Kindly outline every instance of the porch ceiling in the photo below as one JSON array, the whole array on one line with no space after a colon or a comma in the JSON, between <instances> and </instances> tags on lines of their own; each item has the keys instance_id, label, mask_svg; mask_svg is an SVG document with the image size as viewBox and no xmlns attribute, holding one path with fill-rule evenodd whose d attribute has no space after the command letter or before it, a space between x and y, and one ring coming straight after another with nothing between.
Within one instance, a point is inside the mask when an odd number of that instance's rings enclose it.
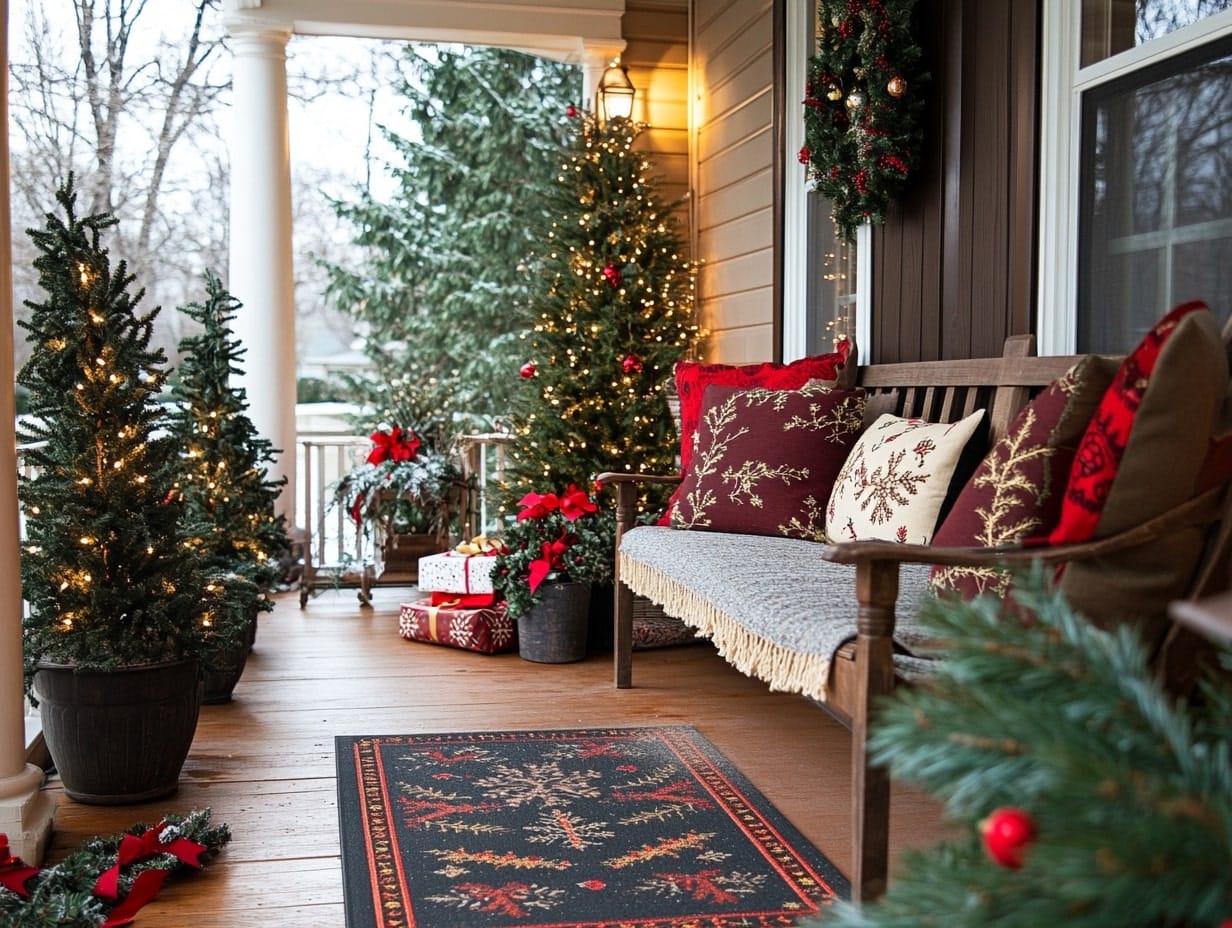
<instances>
[{"instance_id":1,"label":"porch ceiling","mask_svg":"<svg viewBox=\"0 0 1232 928\"><path fill-rule=\"evenodd\" d=\"M278 25L302 35L330 35L440 42L449 42L517 48L561 60L581 63L589 57L618 54L625 45L620 29L626 0L223 0L228 21Z\"/></svg>"}]
</instances>

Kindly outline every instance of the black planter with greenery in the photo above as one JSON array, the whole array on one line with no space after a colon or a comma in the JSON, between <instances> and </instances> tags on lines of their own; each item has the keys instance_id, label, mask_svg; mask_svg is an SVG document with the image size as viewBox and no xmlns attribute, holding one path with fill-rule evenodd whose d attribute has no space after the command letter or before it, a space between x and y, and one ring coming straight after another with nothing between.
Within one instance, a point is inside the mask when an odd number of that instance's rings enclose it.
<instances>
[{"instance_id":1,"label":"black planter with greenery","mask_svg":"<svg viewBox=\"0 0 1232 928\"><path fill-rule=\"evenodd\" d=\"M20 571L28 613L22 622L27 691L36 699L32 686L40 664L65 665L115 683L120 692L97 698L110 705L132 707L134 727L161 741L122 747L95 740L105 734L89 722L67 722L69 708L57 705L65 724L46 727L48 747L70 793L97 801L147 790L145 783L107 787L71 782L64 752L72 746L96 757L126 751L139 767L173 758L195 731L196 712L177 713L185 728L143 722L125 674L107 672L200 657L217 612L227 607L228 585L216 582L210 589L188 542L181 498L175 486L180 446L168 432L159 394L167 377L163 352L149 347L156 310L138 313L141 294L128 293L133 280L122 260L113 270L101 236L115 221L107 215L77 217L71 179L56 195L62 213L47 215L45 228L29 232L40 253L35 262L45 299L29 303L30 317L20 322L32 345L18 378L29 391L31 416L20 424L19 439L32 446L26 455L34 474L19 478L19 496L27 527ZM69 733L70 745L52 736L57 727ZM196 687L197 673L191 670L178 674Z\"/></svg>"}]
</instances>

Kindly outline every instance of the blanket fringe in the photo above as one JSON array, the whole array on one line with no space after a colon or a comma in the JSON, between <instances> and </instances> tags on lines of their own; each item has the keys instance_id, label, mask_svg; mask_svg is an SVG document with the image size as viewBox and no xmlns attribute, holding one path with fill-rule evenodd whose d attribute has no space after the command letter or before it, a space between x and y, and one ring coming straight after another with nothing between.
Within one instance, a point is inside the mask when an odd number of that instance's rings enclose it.
<instances>
[{"instance_id":1,"label":"blanket fringe","mask_svg":"<svg viewBox=\"0 0 1232 928\"><path fill-rule=\"evenodd\" d=\"M797 693L824 702L830 662L824 656L800 653L772 643L745 628L738 619L720 609L705 598L667 577L655 568L619 552L619 574L622 582L634 592L660 605L667 614L680 619L714 642L721 656L743 673L767 683L770 689Z\"/></svg>"}]
</instances>

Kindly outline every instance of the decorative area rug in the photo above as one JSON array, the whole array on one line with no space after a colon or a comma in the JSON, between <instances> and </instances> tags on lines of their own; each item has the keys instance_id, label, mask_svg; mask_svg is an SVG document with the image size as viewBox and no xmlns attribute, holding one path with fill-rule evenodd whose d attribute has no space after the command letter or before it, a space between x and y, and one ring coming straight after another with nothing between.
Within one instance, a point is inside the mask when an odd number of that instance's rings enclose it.
<instances>
[{"instance_id":1,"label":"decorative area rug","mask_svg":"<svg viewBox=\"0 0 1232 928\"><path fill-rule=\"evenodd\" d=\"M690 726L653 727L335 738L347 928L403 928L619 926L623 928L764 928L797 925L849 891L846 879L707 741Z\"/></svg>"}]
</instances>

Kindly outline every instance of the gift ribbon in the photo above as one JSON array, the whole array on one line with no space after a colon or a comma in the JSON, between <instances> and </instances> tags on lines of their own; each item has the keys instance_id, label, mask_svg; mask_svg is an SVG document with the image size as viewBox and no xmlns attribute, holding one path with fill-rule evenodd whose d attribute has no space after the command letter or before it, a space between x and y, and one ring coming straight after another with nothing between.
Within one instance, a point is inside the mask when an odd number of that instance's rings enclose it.
<instances>
[{"instance_id":1,"label":"gift ribbon","mask_svg":"<svg viewBox=\"0 0 1232 928\"><path fill-rule=\"evenodd\" d=\"M438 605L430 605L428 611L428 632L430 640L435 643L441 643L442 640L437 625L438 616L441 609L450 609L455 607L460 604L461 599L454 599L442 603Z\"/></svg>"}]
</instances>

